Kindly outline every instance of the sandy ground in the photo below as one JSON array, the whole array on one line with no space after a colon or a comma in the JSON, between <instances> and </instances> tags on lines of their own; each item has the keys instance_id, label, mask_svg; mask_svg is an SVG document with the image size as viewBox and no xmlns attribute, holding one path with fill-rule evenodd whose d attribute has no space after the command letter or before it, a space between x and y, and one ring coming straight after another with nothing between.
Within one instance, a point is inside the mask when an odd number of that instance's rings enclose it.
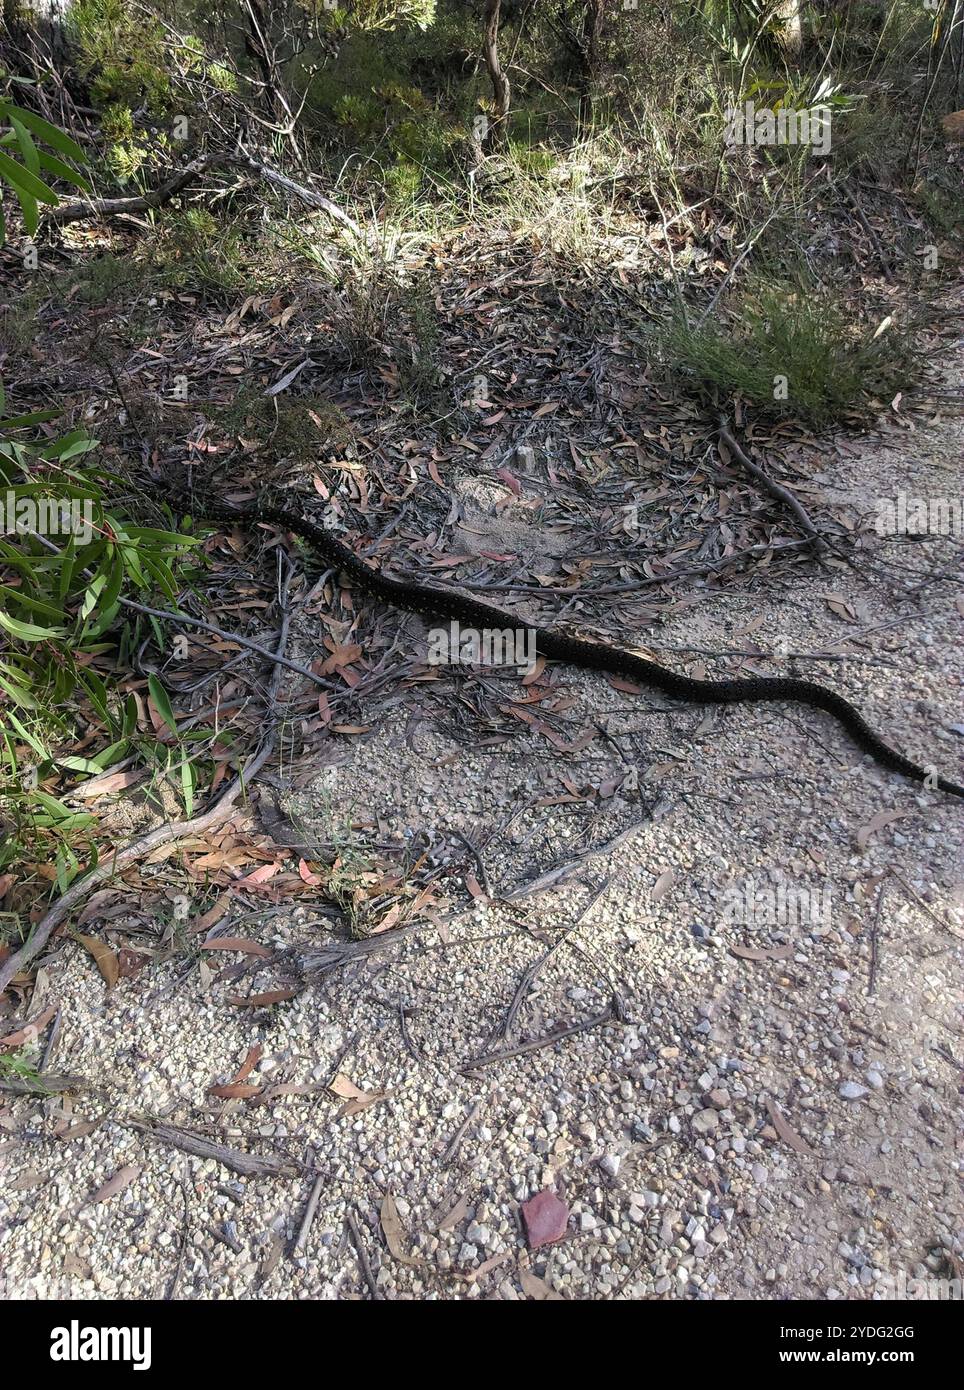
<instances>
[{"instance_id":1,"label":"sandy ground","mask_svg":"<svg viewBox=\"0 0 964 1390\"><path fill-rule=\"evenodd\" d=\"M569 754L527 728L509 745L469 748L442 724L411 726L406 700L373 737L339 741L336 761L287 802L309 831L329 835L333 810L375 820L383 836L421 834L431 853L458 829L481 843L489 890L392 946L337 970L268 1014L231 1005L233 986L180 959L142 972L107 994L87 955L71 943L48 964L38 1000L63 1004L62 1034L51 1067L85 1076L94 1091L0 1103L0 1295L8 1297L351 1298L868 1298L898 1291L902 1280L960 1272L960 971L964 924L960 804L889 774L858 753L829 719L805 708L739 707L719 713L621 693L596 676L558 668L552 693L573 697L560 728L566 740L594 728L593 742ZM780 592L706 597L649 636L658 659L696 671L700 650L759 650L756 669L794 671L844 689L896 746L961 778L964 584L944 577L913 587L960 556L960 537L873 541L885 569L865 576L838 565ZM817 462L811 488L845 511L870 513L877 495L961 496L962 419L951 413L926 427L897 426ZM245 1177L129 1127L148 1114L242 1151L287 1161L290 1171ZM236 930L307 957L331 939L330 918L290 907ZM522 1230L524 1202L550 1187L570 1209L565 1239L530 1251ZM207 1088L231 1081L253 1044L264 1053L246 1082L263 1090L257 1100L213 1098ZM474 1061L573 1027L572 1035L516 1055ZM593 801L568 800L562 780L600 788ZM372 1102L342 1116L349 1081ZM528 889L563 865L553 887ZM121 1170L113 1192L89 1202Z\"/></svg>"}]
</instances>

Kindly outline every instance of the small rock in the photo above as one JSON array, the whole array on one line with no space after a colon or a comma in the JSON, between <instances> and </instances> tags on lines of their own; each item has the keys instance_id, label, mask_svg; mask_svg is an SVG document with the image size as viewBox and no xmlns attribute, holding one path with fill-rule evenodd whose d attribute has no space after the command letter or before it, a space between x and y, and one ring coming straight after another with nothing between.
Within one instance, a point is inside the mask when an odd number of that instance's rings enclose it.
<instances>
[{"instance_id":1,"label":"small rock","mask_svg":"<svg viewBox=\"0 0 964 1390\"><path fill-rule=\"evenodd\" d=\"M537 1249L544 1245L557 1242L565 1236L569 1217L569 1208L552 1190L547 1189L538 1193L522 1205L521 1212L526 1231L527 1242L530 1249Z\"/></svg>"}]
</instances>

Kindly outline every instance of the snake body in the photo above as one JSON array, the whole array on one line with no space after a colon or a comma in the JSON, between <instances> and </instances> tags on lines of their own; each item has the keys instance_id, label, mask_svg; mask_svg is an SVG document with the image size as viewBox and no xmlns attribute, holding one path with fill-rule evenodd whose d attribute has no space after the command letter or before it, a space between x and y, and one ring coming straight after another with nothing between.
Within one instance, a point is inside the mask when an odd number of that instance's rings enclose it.
<instances>
[{"instance_id":1,"label":"snake body","mask_svg":"<svg viewBox=\"0 0 964 1390\"><path fill-rule=\"evenodd\" d=\"M537 653L549 659L642 682L680 700L696 704L727 704L791 701L822 710L837 720L856 745L883 767L930 787L964 799L964 787L939 775L932 769L924 769L886 744L845 697L817 683L797 678L759 677L713 681L691 678L619 648L578 639L526 624L534 634ZM198 510L205 518L249 526L268 522L305 539L329 565L345 573L353 583L380 600L427 617L449 619L476 629L501 629L519 627L519 620L499 609L454 592L393 579L369 567L325 529L284 508L270 505L246 509L234 509L204 502Z\"/></svg>"}]
</instances>

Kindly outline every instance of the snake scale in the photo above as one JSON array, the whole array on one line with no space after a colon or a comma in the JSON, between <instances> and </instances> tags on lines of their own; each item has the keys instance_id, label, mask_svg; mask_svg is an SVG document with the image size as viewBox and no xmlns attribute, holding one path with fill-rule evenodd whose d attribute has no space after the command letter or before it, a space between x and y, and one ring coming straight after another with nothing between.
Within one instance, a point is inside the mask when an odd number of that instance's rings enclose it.
<instances>
[{"instance_id":1,"label":"snake scale","mask_svg":"<svg viewBox=\"0 0 964 1390\"><path fill-rule=\"evenodd\" d=\"M545 658L642 682L680 700L696 704L729 704L788 701L819 709L833 716L858 746L884 768L964 799L964 787L921 767L887 745L848 700L836 692L814 682L797 678L759 677L713 681L691 678L619 648L580 640L540 628L532 628L537 652ZM519 626L519 620L499 609L453 592L394 579L370 568L325 529L284 508L270 505L236 509L194 498L192 512L207 519L252 527L261 523L274 524L306 540L330 566L338 569L377 599L426 617L450 619L475 629L504 629Z\"/></svg>"}]
</instances>

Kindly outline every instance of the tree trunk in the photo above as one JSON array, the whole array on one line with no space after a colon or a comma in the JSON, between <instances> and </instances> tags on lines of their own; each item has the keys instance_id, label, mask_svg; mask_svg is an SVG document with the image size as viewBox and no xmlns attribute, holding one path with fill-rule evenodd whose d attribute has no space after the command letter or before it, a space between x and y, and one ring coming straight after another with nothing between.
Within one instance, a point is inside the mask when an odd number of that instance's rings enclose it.
<instances>
[{"instance_id":1,"label":"tree trunk","mask_svg":"<svg viewBox=\"0 0 964 1390\"><path fill-rule=\"evenodd\" d=\"M483 56L492 85L494 101L493 114L482 143L485 150L492 150L504 144L507 138L511 91L509 80L502 69L499 57L498 46L501 0L486 0L484 14Z\"/></svg>"},{"instance_id":2,"label":"tree trunk","mask_svg":"<svg viewBox=\"0 0 964 1390\"><path fill-rule=\"evenodd\" d=\"M579 102L579 122L580 130L584 130L591 125L593 113L593 91L597 75L599 55L599 44L604 16L604 8L605 0L586 0L586 5L581 43L582 65Z\"/></svg>"},{"instance_id":3,"label":"tree trunk","mask_svg":"<svg viewBox=\"0 0 964 1390\"><path fill-rule=\"evenodd\" d=\"M803 37L801 13L801 0L776 0L774 14L778 22L775 31L776 41L784 54L795 59L800 57L803 47Z\"/></svg>"}]
</instances>

